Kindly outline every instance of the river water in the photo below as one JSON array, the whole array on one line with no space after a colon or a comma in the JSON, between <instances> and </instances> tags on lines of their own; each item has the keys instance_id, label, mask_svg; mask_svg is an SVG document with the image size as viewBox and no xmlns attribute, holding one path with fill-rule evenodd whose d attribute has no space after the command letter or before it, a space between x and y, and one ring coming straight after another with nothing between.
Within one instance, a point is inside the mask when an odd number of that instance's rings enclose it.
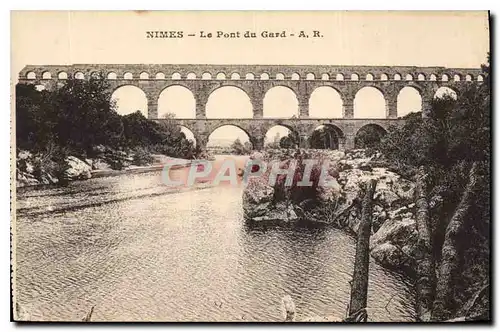
<instances>
[{"instance_id":1,"label":"river water","mask_svg":"<svg viewBox=\"0 0 500 332\"><path fill-rule=\"evenodd\" d=\"M160 171L140 174L126 174L71 183L65 188L26 188L18 191L16 237L16 299L23 313L32 320L81 320L91 307L96 306L91 320L100 321L283 321L281 298L287 294L294 298L298 319L313 316L344 316L348 302L355 250L355 239L336 229L325 227L247 225L242 217L242 187L223 186L173 190L162 184ZM412 321L414 313L414 294L405 278L370 262L368 309L369 321Z\"/></svg>"}]
</instances>

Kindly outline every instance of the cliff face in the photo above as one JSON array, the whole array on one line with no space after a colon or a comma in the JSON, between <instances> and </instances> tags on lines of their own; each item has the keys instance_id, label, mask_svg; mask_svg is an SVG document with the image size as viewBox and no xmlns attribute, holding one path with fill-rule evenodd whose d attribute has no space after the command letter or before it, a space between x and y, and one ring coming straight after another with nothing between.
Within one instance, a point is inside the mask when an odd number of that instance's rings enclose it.
<instances>
[{"instance_id":1,"label":"cliff face","mask_svg":"<svg viewBox=\"0 0 500 332\"><path fill-rule=\"evenodd\" d=\"M359 200L362 185L370 179L377 179L370 244L371 256L380 264L386 267L413 275L415 263L414 256L416 248L417 232L415 222L414 183L404 179L383 167L374 167L381 165L379 154L368 155L365 151L355 150L345 154L339 151L317 150L300 151L300 156L291 156L286 150L272 150L262 154L252 156L251 158L261 158L266 161L281 160L285 169L287 159L317 159L321 165L325 160L329 161L329 174L335 178L334 185L329 187L318 186L308 195L296 198L295 191L301 190L296 187L279 188L279 184L273 186L268 183L269 172L257 177L251 177L243 193L243 204L244 214L247 219L256 222L275 222L288 223L300 221L332 224L352 233L357 234L361 214Z\"/></svg>"}]
</instances>

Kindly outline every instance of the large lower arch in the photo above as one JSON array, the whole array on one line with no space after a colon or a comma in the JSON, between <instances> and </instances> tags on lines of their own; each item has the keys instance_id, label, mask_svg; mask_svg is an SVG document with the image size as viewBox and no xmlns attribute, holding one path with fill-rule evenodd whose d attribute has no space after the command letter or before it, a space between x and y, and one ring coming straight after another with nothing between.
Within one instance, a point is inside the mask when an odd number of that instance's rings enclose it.
<instances>
[{"instance_id":1,"label":"large lower arch","mask_svg":"<svg viewBox=\"0 0 500 332\"><path fill-rule=\"evenodd\" d=\"M166 87L160 94L158 100L158 118L164 118L172 114L175 118L192 119L196 118L196 103L194 95L190 90L183 86L177 85Z\"/></svg>"},{"instance_id":2,"label":"large lower arch","mask_svg":"<svg viewBox=\"0 0 500 332\"><path fill-rule=\"evenodd\" d=\"M299 105L297 97L295 93L291 88L283 86L277 86L268 90L265 95L263 101L263 118L290 118L299 116Z\"/></svg>"},{"instance_id":3,"label":"large lower arch","mask_svg":"<svg viewBox=\"0 0 500 332\"><path fill-rule=\"evenodd\" d=\"M434 99L438 99L437 98L441 99L450 98L456 100L458 96L456 91L451 88L447 87L441 87L437 89L434 95Z\"/></svg>"},{"instance_id":4,"label":"large lower arch","mask_svg":"<svg viewBox=\"0 0 500 332\"><path fill-rule=\"evenodd\" d=\"M275 149L282 148L293 148L300 145L300 138L297 132L291 128L283 125L276 125L268 129L264 137L264 147L269 148Z\"/></svg>"},{"instance_id":5,"label":"large lower arch","mask_svg":"<svg viewBox=\"0 0 500 332\"><path fill-rule=\"evenodd\" d=\"M146 118L148 113L148 102L147 97L144 91L138 87L133 85L123 85L114 90L111 96L111 101L115 103L115 109L120 115L124 115L133 113L139 110Z\"/></svg>"},{"instance_id":6,"label":"large lower arch","mask_svg":"<svg viewBox=\"0 0 500 332\"><path fill-rule=\"evenodd\" d=\"M240 88L232 86L224 86L213 91L209 97L205 108L206 110L206 118L219 119L244 118L253 118L253 108L251 100L247 93Z\"/></svg>"},{"instance_id":7,"label":"large lower arch","mask_svg":"<svg viewBox=\"0 0 500 332\"><path fill-rule=\"evenodd\" d=\"M209 135L206 147L215 153L228 154L226 153L239 155L250 153L253 149L252 138L245 130L235 125L222 125L213 130Z\"/></svg>"},{"instance_id":8,"label":"large lower arch","mask_svg":"<svg viewBox=\"0 0 500 332\"><path fill-rule=\"evenodd\" d=\"M331 87L327 86L322 86L314 90L309 100L309 118L342 118L342 114L343 104L342 98L338 91Z\"/></svg>"},{"instance_id":9,"label":"large lower arch","mask_svg":"<svg viewBox=\"0 0 500 332\"><path fill-rule=\"evenodd\" d=\"M402 117L410 113L415 112L422 112L422 98L420 92L416 89L412 87L407 86L407 87L402 88L397 97L397 116Z\"/></svg>"},{"instance_id":10,"label":"large lower arch","mask_svg":"<svg viewBox=\"0 0 500 332\"><path fill-rule=\"evenodd\" d=\"M316 127L310 136L309 141L309 147L315 149L329 149L334 150L343 149L345 144L345 138L344 134L341 129L334 125L330 124L324 124Z\"/></svg>"},{"instance_id":11,"label":"large lower arch","mask_svg":"<svg viewBox=\"0 0 500 332\"><path fill-rule=\"evenodd\" d=\"M372 87L362 87L356 94L354 100L354 118L386 118L386 101L383 94L379 89Z\"/></svg>"},{"instance_id":12,"label":"large lower arch","mask_svg":"<svg viewBox=\"0 0 500 332\"><path fill-rule=\"evenodd\" d=\"M197 146L197 142L196 137L193 132L192 130L187 127L183 126L180 126L181 133L184 134L185 138L192 143L195 148Z\"/></svg>"},{"instance_id":13,"label":"large lower arch","mask_svg":"<svg viewBox=\"0 0 500 332\"><path fill-rule=\"evenodd\" d=\"M387 131L381 126L377 124L367 124L360 128L355 135L354 146L357 149L369 148L373 148L377 146L380 142L383 137L387 134Z\"/></svg>"}]
</instances>

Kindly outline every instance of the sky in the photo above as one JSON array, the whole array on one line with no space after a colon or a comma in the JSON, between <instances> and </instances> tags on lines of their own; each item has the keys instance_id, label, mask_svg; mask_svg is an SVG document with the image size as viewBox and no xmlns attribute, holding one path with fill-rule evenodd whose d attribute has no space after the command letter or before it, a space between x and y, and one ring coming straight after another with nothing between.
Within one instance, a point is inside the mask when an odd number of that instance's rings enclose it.
<instances>
[{"instance_id":1,"label":"sky","mask_svg":"<svg viewBox=\"0 0 500 332\"><path fill-rule=\"evenodd\" d=\"M486 61L486 55L489 49L488 12L243 12L119 12L107 11L93 12L45 11L41 12L12 12L11 70L14 84L20 70L27 64L116 63L189 64L310 64L333 65L392 65L470 67L476 68ZM248 97L238 91L225 88L216 91L210 98L206 108L208 117L251 116ZM268 92L264 101L264 116L287 117L297 113L297 100L287 89L277 87ZM159 113L174 112L180 118L194 115L194 105L191 92L171 88L165 90L159 101ZM341 111L341 102L333 89L324 88L313 93L310 102L310 115L316 117L333 117ZM259 36L262 31L297 33L301 30L321 32L323 38L251 38L199 38L200 33L255 31ZM367 89L355 103L355 116L375 117L385 114L385 108L378 92ZM124 114L139 109L147 113L143 95L134 89L124 88L115 93L120 113ZM171 30L197 34L192 38L146 39L146 31ZM404 91L398 116L419 108L419 96L412 91ZM210 138L247 140L245 135L233 128L220 128ZM266 136L271 139L275 136L274 130Z\"/></svg>"}]
</instances>

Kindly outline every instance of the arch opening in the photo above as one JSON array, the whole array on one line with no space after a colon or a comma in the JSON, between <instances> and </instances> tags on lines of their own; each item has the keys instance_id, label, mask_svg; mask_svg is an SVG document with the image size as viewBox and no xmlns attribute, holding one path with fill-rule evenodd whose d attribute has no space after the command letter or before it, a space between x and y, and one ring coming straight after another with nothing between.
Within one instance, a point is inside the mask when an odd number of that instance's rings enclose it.
<instances>
[{"instance_id":1,"label":"arch opening","mask_svg":"<svg viewBox=\"0 0 500 332\"><path fill-rule=\"evenodd\" d=\"M344 79L344 75L339 73L340 74L336 74L336 80L339 81L343 81Z\"/></svg>"},{"instance_id":2,"label":"arch opening","mask_svg":"<svg viewBox=\"0 0 500 332\"><path fill-rule=\"evenodd\" d=\"M52 77L51 73L47 71L46 71L42 73L42 79L51 79Z\"/></svg>"},{"instance_id":3,"label":"arch opening","mask_svg":"<svg viewBox=\"0 0 500 332\"><path fill-rule=\"evenodd\" d=\"M103 73L98 71L94 71L90 73L90 78L95 79L101 79L99 78L103 77Z\"/></svg>"},{"instance_id":4,"label":"arch opening","mask_svg":"<svg viewBox=\"0 0 500 332\"><path fill-rule=\"evenodd\" d=\"M192 80L197 78L196 74L192 72L188 73L186 77L188 80Z\"/></svg>"},{"instance_id":5,"label":"arch opening","mask_svg":"<svg viewBox=\"0 0 500 332\"><path fill-rule=\"evenodd\" d=\"M253 118L253 106L250 98L246 92L239 88L232 86L224 86L213 91L208 98L205 108L206 112L206 117L214 119L215 118L231 119L238 118Z\"/></svg>"},{"instance_id":6,"label":"arch opening","mask_svg":"<svg viewBox=\"0 0 500 332\"><path fill-rule=\"evenodd\" d=\"M309 143L311 148L316 149L323 149L338 150L341 146L343 144L344 138L343 132L337 127L330 124L320 125L321 126L316 127L311 135Z\"/></svg>"},{"instance_id":7,"label":"arch opening","mask_svg":"<svg viewBox=\"0 0 500 332\"><path fill-rule=\"evenodd\" d=\"M456 100L458 96L456 91L448 87L441 87L435 92L434 97L434 99L441 99L448 98L448 97L453 99Z\"/></svg>"},{"instance_id":8,"label":"arch opening","mask_svg":"<svg viewBox=\"0 0 500 332\"><path fill-rule=\"evenodd\" d=\"M413 112L418 112L422 111L422 99L421 95L418 90L412 87L407 86L401 89L397 97L397 117L401 117Z\"/></svg>"},{"instance_id":9,"label":"arch opening","mask_svg":"<svg viewBox=\"0 0 500 332\"><path fill-rule=\"evenodd\" d=\"M245 77L247 80L253 80L255 79L255 75L252 73L247 73Z\"/></svg>"},{"instance_id":10,"label":"arch opening","mask_svg":"<svg viewBox=\"0 0 500 332\"><path fill-rule=\"evenodd\" d=\"M64 80L68 79L68 75L67 72L62 71L62 73L61 71L58 75L58 79L60 79Z\"/></svg>"},{"instance_id":11,"label":"arch opening","mask_svg":"<svg viewBox=\"0 0 500 332\"><path fill-rule=\"evenodd\" d=\"M287 148L294 148L300 145L300 140L299 136L296 131L292 130L292 129L282 125L275 125L267 130L264 139L264 147L272 149Z\"/></svg>"},{"instance_id":12,"label":"arch opening","mask_svg":"<svg viewBox=\"0 0 500 332\"><path fill-rule=\"evenodd\" d=\"M136 86L130 85L126 85L118 88L112 93L111 99L115 104L115 110L121 115L125 115L133 113L139 111L147 118L148 104L146 95L144 91Z\"/></svg>"},{"instance_id":13,"label":"arch opening","mask_svg":"<svg viewBox=\"0 0 500 332\"><path fill-rule=\"evenodd\" d=\"M263 118L284 118L299 117L299 105L297 97L294 91L287 87L281 86L277 86L268 90L265 95L263 101Z\"/></svg>"},{"instance_id":14,"label":"arch opening","mask_svg":"<svg viewBox=\"0 0 500 332\"><path fill-rule=\"evenodd\" d=\"M388 79L388 75L384 73L385 74L381 74L380 80L385 81L389 80Z\"/></svg>"},{"instance_id":15,"label":"arch opening","mask_svg":"<svg viewBox=\"0 0 500 332\"><path fill-rule=\"evenodd\" d=\"M300 80L300 75L297 73L293 73L291 76L291 80Z\"/></svg>"},{"instance_id":16,"label":"arch opening","mask_svg":"<svg viewBox=\"0 0 500 332\"><path fill-rule=\"evenodd\" d=\"M381 91L376 88L372 87L364 87L358 91L355 96L353 105L354 107L354 118L386 118L386 102L384 96Z\"/></svg>"},{"instance_id":17,"label":"arch opening","mask_svg":"<svg viewBox=\"0 0 500 332\"><path fill-rule=\"evenodd\" d=\"M83 79L85 78L85 74L84 76L83 72L77 72L74 74L74 78L77 79Z\"/></svg>"},{"instance_id":18,"label":"arch opening","mask_svg":"<svg viewBox=\"0 0 500 332\"><path fill-rule=\"evenodd\" d=\"M356 149L374 148L379 145L382 139L387 133L385 129L379 125L375 124L367 124L360 128L356 134L354 143Z\"/></svg>"},{"instance_id":19,"label":"arch opening","mask_svg":"<svg viewBox=\"0 0 500 332\"><path fill-rule=\"evenodd\" d=\"M207 143L207 149L216 154L234 154L241 155L248 154L254 149L249 134L241 128L235 125L224 125L217 128L210 133Z\"/></svg>"},{"instance_id":20,"label":"arch opening","mask_svg":"<svg viewBox=\"0 0 500 332\"><path fill-rule=\"evenodd\" d=\"M124 79L128 80L132 80L133 78L133 74L130 72L126 72L123 77Z\"/></svg>"},{"instance_id":21,"label":"arch opening","mask_svg":"<svg viewBox=\"0 0 500 332\"><path fill-rule=\"evenodd\" d=\"M155 79L162 80L164 80L166 76L165 75L163 72L160 72L155 75Z\"/></svg>"},{"instance_id":22,"label":"arch opening","mask_svg":"<svg viewBox=\"0 0 500 332\"><path fill-rule=\"evenodd\" d=\"M26 74L26 78L29 79L36 79L36 73L34 72L29 72Z\"/></svg>"},{"instance_id":23,"label":"arch opening","mask_svg":"<svg viewBox=\"0 0 500 332\"><path fill-rule=\"evenodd\" d=\"M184 126L180 126L180 130L182 134L184 134L185 139L186 139L193 144L193 147L196 147L197 143L196 138L194 134L189 128Z\"/></svg>"},{"instance_id":24,"label":"arch opening","mask_svg":"<svg viewBox=\"0 0 500 332\"><path fill-rule=\"evenodd\" d=\"M114 72L110 72L109 74L108 72L107 79L113 80L116 80L117 78L117 74Z\"/></svg>"},{"instance_id":25,"label":"arch opening","mask_svg":"<svg viewBox=\"0 0 500 332\"><path fill-rule=\"evenodd\" d=\"M196 118L196 103L194 95L190 90L183 86L177 85L166 87L160 94L158 100L158 117L161 118L172 116L176 118L189 118L193 119Z\"/></svg>"},{"instance_id":26,"label":"arch opening","mask_svg":"<svg viewBox=\"0 0 500 332\"><path fill-rule=\"evenodd\" d=\"M342 98L338 91L331 87L327 86L323 86L315 89L311 95L309 101L309 118L342 118L343 102Z\"/></svg>"},{"instance_id":27,"label":"arch opening","mask_svg":"<svg viewBox=\"0 0 500 332\"><path fill-rule=\"evenodd\" d=\"M40 92L46 90L46 89L45 85L41 84L37 84L36 86L35 84L35 89Z\"/></svg>"},{"instance_id":28,"label":"arch opening","mask_svg":"<svg viewBox=\"0 0 500 332\"><path fill-rule=\"evenodd\" d=\"M149 79L149 74L146 72L142 72L139 77L141 80L145 80Z\"/></svg>"}]
</instances>

